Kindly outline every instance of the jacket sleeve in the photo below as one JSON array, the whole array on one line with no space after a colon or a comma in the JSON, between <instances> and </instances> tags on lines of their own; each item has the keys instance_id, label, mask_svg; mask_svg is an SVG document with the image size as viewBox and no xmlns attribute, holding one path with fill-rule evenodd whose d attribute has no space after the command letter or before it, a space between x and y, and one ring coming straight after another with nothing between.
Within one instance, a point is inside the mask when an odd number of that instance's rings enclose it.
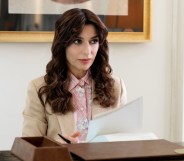
<instances>
[{"instance_id":1,"label":"jacket sleeve","mask_svg":"<svg viewBox=\"0 0 184 161\"><path fill-rule=\"evenodd\" d=\"M42 105L39 99L38 94L38 90L36 86L33 81L31 82L30 83L28 87L27 94L27 96L25 105L25 109L23 111L24 122L23 123L22 136L42 136L46 135L47 129L47 122L45 113L45 109Z\"/></svg>"}]
</instances>

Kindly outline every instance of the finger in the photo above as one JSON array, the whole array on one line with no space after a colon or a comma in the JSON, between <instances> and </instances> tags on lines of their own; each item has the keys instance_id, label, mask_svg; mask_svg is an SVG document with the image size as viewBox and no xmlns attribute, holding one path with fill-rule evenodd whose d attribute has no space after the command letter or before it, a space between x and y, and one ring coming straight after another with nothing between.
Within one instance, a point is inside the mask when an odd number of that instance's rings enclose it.
<instances>
[{"instance_id":1,"label":"finger","mask_svg":"<svg viewBox=\"0 0 184 161\"><path fill-rule=\"evenodd\" d=\"M70 139L71 143L78 143L78 138L76 138L69 136L68 139L69 141Z\"/></svg>"},{"instance_id":2,"label":"finger","mask_svg":"<svg viewBox=\"0 0 184 161\"><path fill-rule=\"evenodd\" d=\"M70 137L76 138L76 137L80 136L81 132L80 134L80 131L77 131L73 133Z\"/></svg>"},{"instance_id":3,"label":"finger","mask_svg":"<svg viewBox=\"0 0 184 161\"><path fill-rule=\"evenodd\" d=\"M71 143L78 143L78 141L79 141L77 137L80 136L80 132L78 131L74 132L71 136L66 136L64 137L71 141Z\"/></svg>"}]
</instances>

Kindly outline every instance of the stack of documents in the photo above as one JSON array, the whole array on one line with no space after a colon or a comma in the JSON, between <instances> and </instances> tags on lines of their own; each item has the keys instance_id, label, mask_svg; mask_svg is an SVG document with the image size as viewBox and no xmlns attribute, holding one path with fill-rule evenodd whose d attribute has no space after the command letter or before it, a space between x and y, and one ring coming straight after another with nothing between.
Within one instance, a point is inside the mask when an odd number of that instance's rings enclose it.
<instances>
[{"instance_id":1,"label":"stack of documents","mask_svg":"<svg viewBox=\"0 0 184 161\"><path fill-rule=\"evenodd\" d=\"M143 132L142 129L142 123L143 99L144 98L140 97L135 100L134 100L127 104L119 108L117 108L98 117L93 120L90 121L89 126L86 142L97 142L116 141L121 141L142 140L150 140L157 139L156 135L150 132Z\"/></svg>"}]
</instances>

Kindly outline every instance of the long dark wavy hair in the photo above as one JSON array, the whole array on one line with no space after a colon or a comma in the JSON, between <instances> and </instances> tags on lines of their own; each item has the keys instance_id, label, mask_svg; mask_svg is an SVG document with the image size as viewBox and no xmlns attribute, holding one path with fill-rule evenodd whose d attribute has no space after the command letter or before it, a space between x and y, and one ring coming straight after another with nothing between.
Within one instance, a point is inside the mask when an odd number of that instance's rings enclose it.
<instances>
[{"instance_id":1,"label":"long dark wavy hair","mask_svg":"<svg viewBox=\"0 0 184 161\"><path fill-rule=\"evenodd\" d=\"M70 79L68 74L68 70L66 58L66 49L75 39L82 31L86 24L91 24L95 26L97 34L99 38L99 48L95 60L90 68L90 72L94 83L94 89L95 97L93 101L97 101L102 107L106 108L115 104L114 87L114 81L111 75L112 71L111 67L109 64L109 57L108 52L109 52L107 39L108 31L106 27L99 17L92 12L86 9L81 9L75 8L64 12L56 22L55 27L55 33L54 38L51 49L52 53L52 57L51 61L47 64L46 69L46 74L44 78L46 85L41 87L38 92L39 99L44 107L48 103L50 104L53 112L58 113L66 114L67 112L74 111L74 107L72 106L71 101L72 94L68 90Z\"/></svg>"}]
</instances>

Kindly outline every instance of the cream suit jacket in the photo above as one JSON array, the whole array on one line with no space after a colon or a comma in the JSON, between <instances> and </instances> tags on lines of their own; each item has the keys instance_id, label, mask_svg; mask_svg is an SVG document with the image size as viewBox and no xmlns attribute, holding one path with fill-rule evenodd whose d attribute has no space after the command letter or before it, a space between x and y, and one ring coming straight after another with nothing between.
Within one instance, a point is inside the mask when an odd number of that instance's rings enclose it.
<instances>
[{"instance_id":1,"label":"cream suit jacket","mask_svg":"<svg viewBox=\"0 0 184 161\"><path fill-rule=\"evenodd\" d=\"M46 136L50 137L50 138L60 142L63 142L61 138L58 135L58 133L68 136L75 132L74 112L70 112L64 115L63 114L59 114L53 113L49 104L47 104L45 108L42 105L38 97L38 91L41 86L45 85L44 78L40 77L36 79L32 81L31 81L28 87L26 103L25 108L23 112L24 121L23 124L22 136L28 137L31 136ZM115 104L113 107L105 108L102 107L97 103L93 101L92 102L91 106L92 110L92 119L103 113L126 103L127 99L126 90L123 80L119 78L113 77L115 81L115 95L117 99ZM94 94L92 97L95 98Z\"/></svg>"}]
</instances>

